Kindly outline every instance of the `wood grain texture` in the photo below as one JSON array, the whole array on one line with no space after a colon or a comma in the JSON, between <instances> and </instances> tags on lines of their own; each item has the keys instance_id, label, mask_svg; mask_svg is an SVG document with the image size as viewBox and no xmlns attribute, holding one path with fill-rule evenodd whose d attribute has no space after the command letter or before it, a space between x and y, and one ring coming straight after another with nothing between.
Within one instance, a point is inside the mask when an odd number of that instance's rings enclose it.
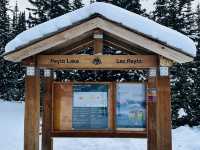
<instances>
[{"instance_id":1,"label":"wood grain texture","mask_svg":"<svg viewBox=\"0 0 200 150\"><path fill-rule=\"evenodd\" d=\"M102 54L103 50L103 31L99 29L98 29L94 31L94 36L93 34L94 40L94 45L93 46L94 50L94 54Z\"/></svg>"},{"instance_id":2,"label":"wood grain texture","mask_svg":"<svg viewBox=\"0 0 200 150\"><path fill-rule=\"evenodd\" d=\"M60 84L54 83L53 86L53 130L61 130L59 131L66 130L71 130L72 128L72 84L69 82Z\"/></svg>"},{"instance_id":3,"label":"wood grain texture","mask_svg":"<svg viewBox=\"0 0 200 150\"><path fill-rule=\"evenodd\" d=\"M166 67L170 67L175 63L173 61L166 58L162 56L159 56L159 63L162 68L162 66Z\"/></svg>"},{"instance_id":4,"label":"wood grain texture","mask_svg":"<svg viewBox=\"0 0 200 150\"><path fill-rule=\"evenodd\" d=\"M116 91L116 84L113 82L109 84L109 127L111 130L115 130L116 128L115 120L116 116L116 107L115 109L116 105L116 93L115 95Z\"/></svg>"},{"instance_id":5,"label":"wood grain texture","mask_svg":"<svg viewBox=\"0 0 200 150\"><path fill-rule=\"evenodd\" d=\"M145 138L147 137L147 133L145 132L141 132L133 131L135 132L127 131L61 131L63 132L58 131L54 131L52 134L53 137L80 137L87 138L85 137L94 138Z\"/></svg>"},{"instance_id":6,"label":"wood grain texture","mask_svg":"<svg viewBox=\"0 0 200 150\"><path fill-rule=\"evenodd\" d=\"M45 86L45 90L44 103L43 105L44 111L43 110L42 121L43 119L42 124L42 150L52 150L53 148L53 141L51 137L52 121L52 85L53 81L52 77L44 77L43 80L44 78Z\"/></svg>"},{"instance_id":7,"label":"wood grain texture","mask_svg":"<svg viewBox=\"0 0 200 150\"><path fill-rule=\"evenodd\" d=\"M149 99L149 96L152 96L149 90L154 89L156 89L156 85L157 81L156 77L151 77L153 78L149 78L147 84L147 138L148 136L147 142L148 144L147 149L150 150L158 150L155 148L157 144L157 138L156 140L157 134L156 117L156 101L152 100Z\"/></svg>"},{"instance_id":8,"label":"wood grain texture","mask_svg":"<svg viewBox=\"0 0 200 150\"><path fill-rule=\"evenodd\" d=\"M149 89L153 88L157 90L156 97L156 99L152 101L148 101L148 134L147 132L148 140L148 150L170 150L172 149L171 134L171 105L170 90L170 86L169 77L153 77L155 78L150 78L148 81L148 87Z\"/></svg>"},{"instance_id":9,"label":"wood grain texture","mask_svg":"<svg viewBox=\"0 0 200 150\"><path fill-rule=\"evenodd\" d=\"M170 85L170 81L169 77L158 77L157 81L158 95L156 110L157 115L156 119L157 135L157 150L172 150L171 125L171 104Z\"/></svg>"},{"instance_id":10,"label":"wood grain texture","mask_svg":"<svg viewBox=\"0 0 200 150\"><path fill-rule=\"evenodd\" d=\"M157 67L158 63L157 62L157 57L153 55L95 55L46 55L39 55L38 58L38 66L41 67L53 68L66 69L123 69L142 68L148 68ZM98 60L98 64L93 62L97 59Z\"/></svg>"},{"instance_id":11,"label":"wood grain texture","mask_svg":"<svg viewBox=\"0 0 200 150\"><path fill-rule=\"evenodd\" d=\"M39 128L40 110L40 78L37 74L37 76L26 76L25 79L25 112L24 137L24 150L39 150Z\"/></svg>"}]
</instances>

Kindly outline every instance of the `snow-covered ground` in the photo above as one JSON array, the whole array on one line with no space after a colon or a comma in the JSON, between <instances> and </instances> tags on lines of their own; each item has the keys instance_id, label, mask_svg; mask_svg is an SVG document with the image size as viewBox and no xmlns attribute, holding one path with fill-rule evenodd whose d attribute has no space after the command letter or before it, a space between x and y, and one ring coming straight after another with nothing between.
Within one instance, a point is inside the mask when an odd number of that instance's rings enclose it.
<instances>
[{"instance_id":1,"label":"snow-covered ground","mask_svg":"<svg viewBox=\"0 0 200 150\"><path fill-rule=\"evenodd\" d=\"M23 103L6 102L0 101L0 150L23 150L23 137L24 105ZM110 150L114 149L119 150L146 150L146 139L91 139L85 138L87 139L67 138L58 138L54 140L54 150L103 150ZM188 126L184 126L172 131L173 135L173 150L200 150L200 127L190 128Z\"/></svg>"}]
</instances>

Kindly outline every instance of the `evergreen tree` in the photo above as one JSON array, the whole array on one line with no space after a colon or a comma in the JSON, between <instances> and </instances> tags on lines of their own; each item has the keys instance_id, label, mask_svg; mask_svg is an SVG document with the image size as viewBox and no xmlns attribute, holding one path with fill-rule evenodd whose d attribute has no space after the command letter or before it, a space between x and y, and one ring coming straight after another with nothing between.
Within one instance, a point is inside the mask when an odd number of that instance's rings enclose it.
<instances>
[{"instance_id":1,"label":"evergreen tree","mask_svg":"<svg viewBox=\"0 0 200 150\"><path fill-rule=\"evenodd\" d=\"M17 30L17 34L18 34L26 30L27 29L26 22L26 17L25 12L20 12L19 14L17 28L16 26Z\"/></svg>"},{"instance_id":2,"label":"evergreen tree","mask_svg":"<svg viewBox=\"0 0 200 150\"><path fill-rule=\"evenodd\" d=\"M29 13L29 17L27 23L28 21L29 27L31 27L44 22L48 20L46 13L45 15L44 6L44 0L29 0L29 2L35 7L33 8L27 8L27 10L30 10L28 11L32 13Z\"/></svg>"},{"instance_id":3,"label":"evergreen tree","mask_svg":"<svg viewBox=\"0 0 200 150\"><path fill-rule=\"evenodd\" d=\"M7 13L8 9L7 7L8 5L8 1L6 0L0 0L0 23L1 21L0 26L0 53L1 55L4 51L4 48L6 44L10 39L9 34L10 30L9 25L9 17Z\"/></svg>"},{"instance_id":4,"label":"evergreen tree","mask_svg":"<svg viewBox=\"0 0 200 150\"><path fill-rule=\"evenodd\" d=\"M7 99L13 100L20 101L24 99L24 68L23 68L21 63L19 63L7 62L9 63L8 70L9 68L9 73L8 78L9 76L9 81L7 87L8 85L8 92L9 90L7 97L8 97ZM13 20L14 23L15 21L15 24L13 24L13 31L11 31L12 33L13 38L19 34L20 33L26 30L26 19L25 12L20 12L15 16L16 21Z\"/></svg>"},{"instance_id":5,"label":"evergreen tree","mask_svg":"<svg viewBox=\"0 0 200 150\"><path fill-rule=\"evenodd\" d=\"M194 33L192 26L194 25L194 13L193 13L191 8L191 4L193 0L184 0L186 1L178 0L158 0L153 4L155 5L155 9L153 12L153 20L161 24L171 28L180 32L191 37L193 37Z\"/></svg>"},{"instance_id":6,"label":"evergreen tree","mask_svg":"<svg viewBox=\"0 0 200 150\"><path fill-rule=\"evenodd\" d=\"M169 14L170 16L169 11L169 0L157 0L154 4L155 6L155 10L153 12L153 17L152 19L158 23L163 24L161 25L169 26Z\"/></svg>"},{"instance_id":7,"label":"evergreen tree","mask_svg":"<svg viewBox=\"0 0 200 150\"><path fill-rule=\"evenodd\" d=\"M111 3L115 5L130 11L138 14L144 14L146 10L141 8L141 5L140 0L95 0L98 2L106 2Z\"/></svg>"},{"instance_id":8,"label":"evergreen tree","mask_svg":"<svg viewBox=\"0 0 200 150\"><path fill-rule=\"evenodd\" d=\"M198 107L200 103L199 94L199 79L198 75L199 71L199 62L195 61L196 62L191 62L183 64L177 64L171 67L171 71L172 107L172 117L173 127L177 127L183 125L188 124L192 126L200 124L200 118L199 120L200 112L199 114L200 108ZM191 4L193 0L184 0L186 1L178 0L167 0L165 1L161 0L157 0L154 5L156 9L153 13L153 19L159 23L169 27L178 31L194 39L199 36L194 35L196 34L195 26L195 14L191 8ZM182 108L185 111L187 115L183 116L179 116L179 112Z\"/></svg>"},{"instance_id":9,"label":"evergreen tree","mask_svg":"<svg viewBox=\"0 0 200 150\"><path fill-rule=\"evenodd\" d=\"M12 32L12 34L16 35L15 31L16 33L16 28L15 28L18 23L18 16L19 14L18 3L16 2L14 9L12 12L13 12L12 25L11 26L12 30L11 28Z\"/></svg>"},{"instance_id":10,"label":"evergreen tree","mask_svg":"<svg viewBox=\"0 0 200 150\"><path fill-rule=\"evenodd\" d=\"M47 15L48 19L52 19L56 17L60 16L69 12L73 9L72 8L71 4L69 0L52 0L46 1L44 0L44 10Z\"/></svg>"},{"instance_id":11,"label":"evergreen tree","mask_svg":"<svg viewBox=\"0 0 200 150\"><path fill-rule=\"evenodd\" d=\"M25 30L26 30L26 19L25 12L20 12L18 8L18 5L17 2L14 8L13 13L12 23L11 30L12 38L13 38L20 33Z\"/></svg>"},{"instance_id":12,"label":"evergreen tree","mask_svg":"<svg viewBox=\"0 0 200 150\"><path fill-rule=\"evenodd\" d=\"M181 32L188 36L194 40L195 38L195 27L194 29L195 25L195 12L192 11L192 1L194 0L188 0L183 6L182 10L183 22L183 29L182 27Z\"/></svg>"},{"instance_id":13,"label":"evergreen tree","mask_svg":"<svg viewBox=\"0 0 200 150\"><path fill-rule=\"evenodd\" d=\"M195 40L197 43L197 53L195 59L196 61L200 61L200 5L198 5L197 8L196 14L197 16L195 22L196 20L196 33Z\"/></svg>"},{"instance_id":14,"label":"evergreen tree","mask_svg":"<svg viewBox=\"0 0 200 150\"><path fill-rule=\"evenodd\" d=\"M1 55L4 51L4 48L6 44L9 40L10 36L9 38L9 18L7 13L8 9L7 7L8 5L8 1L6 0L0 0L0 23L1 21L0 28L0 88L1 86L0 94L0 98L4 98L4 93L7 92L6 89L7 88L6 85L7 80L6 80L4 72L7 70L7 66L6 62Z\"/></svg>"},{"instance_id":15,"label":"evergreen tree","mask_svg":"<svg viewBox=\"0 0 200 150\"><path fill-rule=\"evenodd\" d=\"M188 124L188 125L193 126L199 125L200 123L200 107L199 109L200 103L200 82L200 78L198 74L200 73L200 68L199 70L200 63L196 61L192 62L183 64L176 64L176 65L172 67L171 71L172 79L171 84L172 82L172 117L173 127L176 127ZM186 115L182 116L181 117L178 113L182 108L186 113Z\"/></svg>"},{"instance_id":16,"label":"evergreen tree","mask_svg":"<svg viewBox=\"0 0 200 150\"><path fill-rule=\"evenodd\" d=\"M199 120L200 115L199 110L200 112L199 104L200 106L199 92L200 88L199 86L200 82L199 81L200 79L198 75L200 71L199 69L200 64L199 61L193 61L195 62L191 62L183 64L177 64L172 67L172 114L173 126L176 127L188 124L191 126L198 125L200 124L200 118ZM180 1L176 2L177 14L176 12L177 19L171 19L170 25L175 29L180 32L194 39L196 38L195 21L195 15L191 8L191 4L193 0L188 0L186 1ZM183 116L179 116L178 113L180 109L183 109L186 113L188 115Z\"/></svg>"},{"instance_id":17,"label":"evergreen tree","mask_svg":"<svg viewBox=\"0 0 200 150\"><path fill-rule=\"evenodd\" d=\"M30 13L29 12L28 23L29 27L31 27L41 23L46 22L46 21L62 15L71 11L72 9L71 5L70 0L48 0L50 1L42 0L29 0L29 2L35 7L33 8L26 8L28 9Z\"/></svg>"},{"instance_id":18,"label":"evergreen tree","mask_svg":"<svg viewBox=\"0 0 200 150\"><path fill-rule=\"evenodd\" d=\"M79 9L80 8L84 6L82 2L82 0L73 0L73 2L72 6L73 10Z\"/></svg>"},{"instance_id":19,"label":"evergreen tree","mask_svg":"<svg viewBox=\"0 0 200 150\"><path fill-rule=\"evenodd\" d=\"M1 60L1 64L0 69L2 72L2 74L0 74L0 79L1 79L0 83L1 89L0 94L0 98L2 98L8 100L17 100L15 101L23 100L24 86L24 74L23 69L20 63L15 63L7 61L5 61L2 57ZM26 29L26 26L25 13L19 12L17 2L16 5L12 11L13 12L12 21L10 18L10 25L9 32L5 34L9 35L9 39L6 43L10 40L14 38L16 35L20 33ZM4 44L3 49L5 46Z\"/></svg>"}]
</instances>

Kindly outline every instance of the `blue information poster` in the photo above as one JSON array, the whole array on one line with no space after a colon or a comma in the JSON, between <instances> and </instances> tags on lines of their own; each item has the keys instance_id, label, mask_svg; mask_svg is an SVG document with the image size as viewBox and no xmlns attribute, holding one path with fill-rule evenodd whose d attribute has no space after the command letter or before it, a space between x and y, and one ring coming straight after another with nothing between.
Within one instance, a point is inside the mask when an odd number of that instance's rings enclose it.
<instances>
[{"instance_id":1,"label":"blue information poster","mask_svg":"<svg viewBox=\"0 0 200 150\"><path fill-rule=\"evenodd\" d=\"M127 129L140 130L144 130L146 127L146 110L145 91L145 85L142 83L121 83L117 84L117 100L116 119L116 124L118 129Z\"/></svg>"},{"instance_id":2,"label":"blue information poster","mask_svg":"<svg viewBox=\"0 0 200 150\"><path fill-rule=\"evenodd\" d=\"M73 87L73 98L72 119L72 128L76 130L89 130L104 129L108 128L108 85L104 84L74 84Z\"/></svg>"}]
</instances>

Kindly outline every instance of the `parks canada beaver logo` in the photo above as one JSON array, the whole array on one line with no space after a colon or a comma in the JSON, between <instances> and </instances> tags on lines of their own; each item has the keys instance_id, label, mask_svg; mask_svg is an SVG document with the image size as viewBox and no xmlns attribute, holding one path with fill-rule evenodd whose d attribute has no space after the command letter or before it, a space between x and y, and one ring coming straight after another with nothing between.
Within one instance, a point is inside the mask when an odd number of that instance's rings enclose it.
<instances>
[{"instance_id":1,"label":"parks canada beaver logo","mask_svg":"<svg viewBox=\"0 0 200 150\"><path fill-rule=\"evenodd\" d=\"M98 57L96 57L93 61L92 63L95 65L99 65L103 63L102 62L100 58Z\"/></svg>"}]
</instances>

